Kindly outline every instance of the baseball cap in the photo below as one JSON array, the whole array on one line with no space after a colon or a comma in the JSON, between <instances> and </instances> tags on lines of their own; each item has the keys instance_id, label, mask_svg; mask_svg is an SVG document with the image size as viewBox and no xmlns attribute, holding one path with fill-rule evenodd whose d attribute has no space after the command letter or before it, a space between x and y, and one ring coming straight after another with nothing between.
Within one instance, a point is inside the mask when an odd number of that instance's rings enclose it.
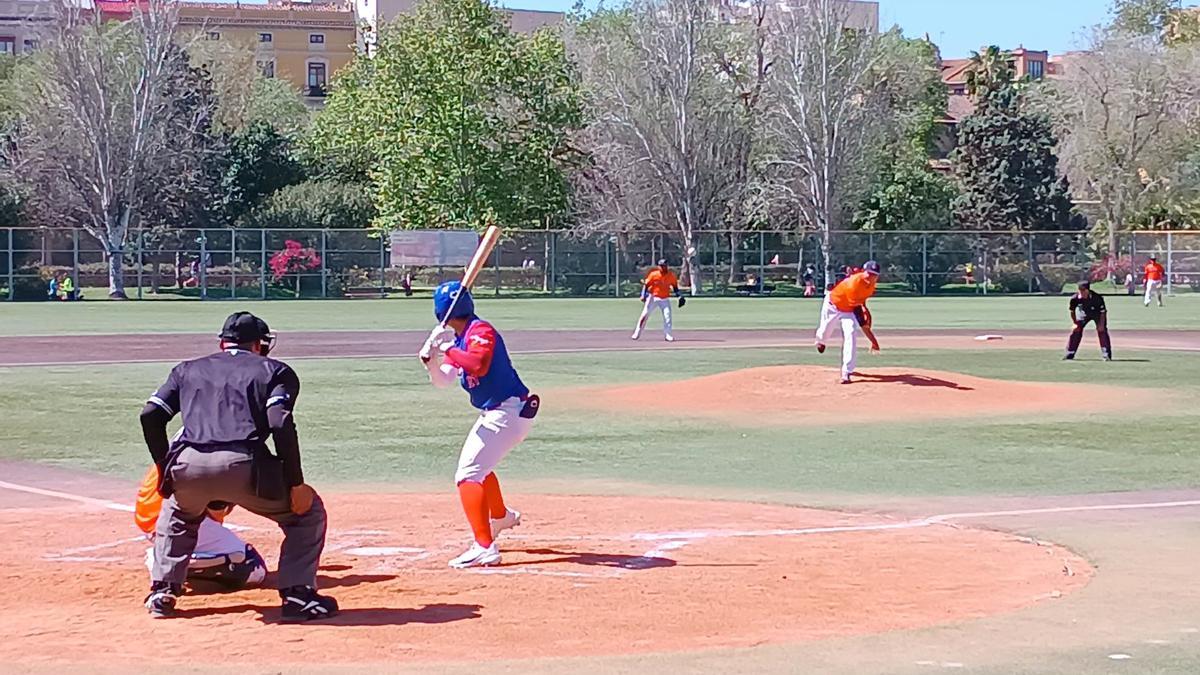
<instances>
[{"instance_id":1,"label":"baseball cap","mask_svg":"<svg viewBox=\"0 0 1200 675\"><path fill-rule=\"evenodd\" d=\"M880 266L878 262L871 260L873 261L867 261L863 266L863 270L867 272L875 275L879 275L881 270Z\"/></svg>"},{"instance_id":2,"label":"baseball cap","mask_svg":"<svg viewBox=\"0 0 1200 675\"><path fill-rule=\"evenodd\" d=\"M657 261L657 265L660 266L667 266L668 264L667 260L664 258L665 259L660 259Z\"/></svg>"},{"instance_id":3,"label":"baseball cap","mask_svg":"<svg viewBox=\"0 0 1200 675\"><path fill-rule=\"evenodd\" d=\"M244 344L259 341L268 341L274 337L265 321L248 312L238 312L229 316L225 322L222 330L218 337L227 342L237 344Z\"/></svg>"},{"instance_id":4,"label":"baseball cap","mask_svg":"<svg viewBox=\"0 0 1200 675\"><path fill-rule=\"evenodd\" d=\"M1090 281L1085 279L1078 283L1077 288L1082 289L1090 289Z\"/></svg>"}]
</instances>

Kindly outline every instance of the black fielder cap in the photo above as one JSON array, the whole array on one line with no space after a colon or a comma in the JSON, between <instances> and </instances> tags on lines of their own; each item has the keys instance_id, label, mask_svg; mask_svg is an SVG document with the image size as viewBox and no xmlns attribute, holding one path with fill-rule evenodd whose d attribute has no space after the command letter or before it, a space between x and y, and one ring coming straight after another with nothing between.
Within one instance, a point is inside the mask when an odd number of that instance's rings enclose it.
<instances>
[{"instance_id":1,"label":"black fielder cap","mask_svg":"<svg viewBox=\"0 0 1200 675\"><path fill-rule=\"evenodd\" d=\"M1090 289L1090 280L1083 280L1078 283L1077 287L1080 289Z\"/></svg>"},{"instance_id":2,"label":"black fielder cap","mask_svg":"<svg viewBox=\"0 0 1200 675\"><path fill-rule=\"evenodd\" d=\"M218 337L225 341L236 344L245 344L260 341L268 340L272 337L269 327L265 321L248 312L238 312L229 316L225 322L222 330Z\"/></svg>"}]
</instances>

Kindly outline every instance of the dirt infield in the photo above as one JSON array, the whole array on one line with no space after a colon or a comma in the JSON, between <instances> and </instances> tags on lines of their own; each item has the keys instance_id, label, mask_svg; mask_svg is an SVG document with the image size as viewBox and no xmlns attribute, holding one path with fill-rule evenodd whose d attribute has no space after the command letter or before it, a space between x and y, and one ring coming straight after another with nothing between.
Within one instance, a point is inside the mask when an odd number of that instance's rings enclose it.
<instances>
[{"instance_id":1,"label":"dirt infield","mask_svg":"<svg viewBox=\"0 0 1200 675\"><path fill-rule=\"evenodd\" d=\"M217 347L215 336L208 334L164 334L160 335L107 335L16 337L0 337L0 366L99 364L175 361L211 353ZM658 334L648 334L639 341L631 341L627 331L505 331L506 340L514 353L563 353L597 351L637 351L661 349L784 348L809 348L812 343L811 330L751 330L679 331L676 342L666 345ZM282 334L276 353L282 358L374 358L411 356L417 352L427 333L423 331L325 331ZM885 349L1061 349L1066 343L1067 331L987 331L956 329L883 331L879 335ZM1155 349L1200 351L1200 331L1113 331L1113 341L1118 352L1127 349ZM1003 340L981 342L974 338L983 332L1003 334ZM1085 347L1094 339L1089 335Z\"/></svg>"},{"instance_id":2,"label":"dirt infield","mask_svg":"<svg viewBox=\"0 0 1200 675\"><path fill-rule=\"evenodd\" d=\"M655 652L796 642L920 627L1008 612L1055 599L1085 585L1093 573L1087 562L1065 549L993 531L955 527L939 523L757 504L616 497L539 496L522 498L527 524L501 541L505 559L501 567L465 572L447 570L444 563L463 545L463 525L453 495L330 495L331 531L320 584L340 600L344 614L324 625L277 626L277 598L271 590L183 598L181 619L153 622L139 604L147 584L143 548L128 514L109 508L66 503L0 510L0 530L7 545L0 552L0 581L6 589L5 610L22 621L0 623L0 659L14 665L146 665L178 663L177 654L188 654L190 665L202 666L205 653L223 664L275 662L353 664ZM279 538L267 522L240 513L233 521L253 528L242 534L270 555Z\"/></svg>"},{"instance_id":3,"label":"dirt infield","mask_svg":"<svg viewBox=\"0 0 1200 675\"><path fill-rule=\"evenodd\" d=\"M857 373L850 385L840 385L838 369L809 366L774 366L745 369L678 381L602 387L585 387L555 393L556 400L572 407L632 412L668 407L673 414L697 415L735 421L767 422L785 424L827 424L831 418L846 421L876 421L977 417L1035 412L1041 414L1072 411L1094 412L1127 406L1140 395L1139 390L1100 386L1001 381L956 373L909 368L873 368Z\"/></svg>"}]
</instances>

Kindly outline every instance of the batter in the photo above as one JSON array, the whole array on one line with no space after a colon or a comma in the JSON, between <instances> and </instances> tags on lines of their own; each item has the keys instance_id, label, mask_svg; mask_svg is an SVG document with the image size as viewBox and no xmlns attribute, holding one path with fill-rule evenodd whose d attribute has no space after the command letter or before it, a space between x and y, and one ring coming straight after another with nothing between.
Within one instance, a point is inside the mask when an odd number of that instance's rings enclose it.
<instances>
[{"instance_id":1,"label":"batter","mask_svg":"<svg viewBox=\"0 0 1200 675\"><path fill-rule=\"evenodd\" d=\"M520 525L521 514L505 505L495 468L504 457L527 437L539 408L540 399L531 393L516 373L502 337L491 324L476 316L472 296L457 280L440 284L434 295L434 318L446 324L434 329L418 355L436 388L448 387L457 379L468 394L471 405L481 412L461 450L455 479L463 509L472 531L472 542L463 554L449 561L451 568L462 568L498 565L502 559L495 538L501 531Z\"/></svg>"}]
</instances>

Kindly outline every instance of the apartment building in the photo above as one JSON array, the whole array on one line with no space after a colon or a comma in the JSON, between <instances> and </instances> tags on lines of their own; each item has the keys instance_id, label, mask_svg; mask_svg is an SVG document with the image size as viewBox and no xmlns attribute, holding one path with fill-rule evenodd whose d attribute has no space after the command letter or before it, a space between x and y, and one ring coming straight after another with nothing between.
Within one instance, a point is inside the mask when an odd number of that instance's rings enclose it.
<instances>
[{"instance_id":1,"label":"apartment building","mask_svg":"<svg viewBox=\"0 0 1200 675\"><path fill-rule=\"evenodd\" d=\"M51 20L48 3L38 0L0 0L0 55L15 55L31 51L37 48L39 39L38 34L41 28Z\"/></svg>"}]
</instances>

